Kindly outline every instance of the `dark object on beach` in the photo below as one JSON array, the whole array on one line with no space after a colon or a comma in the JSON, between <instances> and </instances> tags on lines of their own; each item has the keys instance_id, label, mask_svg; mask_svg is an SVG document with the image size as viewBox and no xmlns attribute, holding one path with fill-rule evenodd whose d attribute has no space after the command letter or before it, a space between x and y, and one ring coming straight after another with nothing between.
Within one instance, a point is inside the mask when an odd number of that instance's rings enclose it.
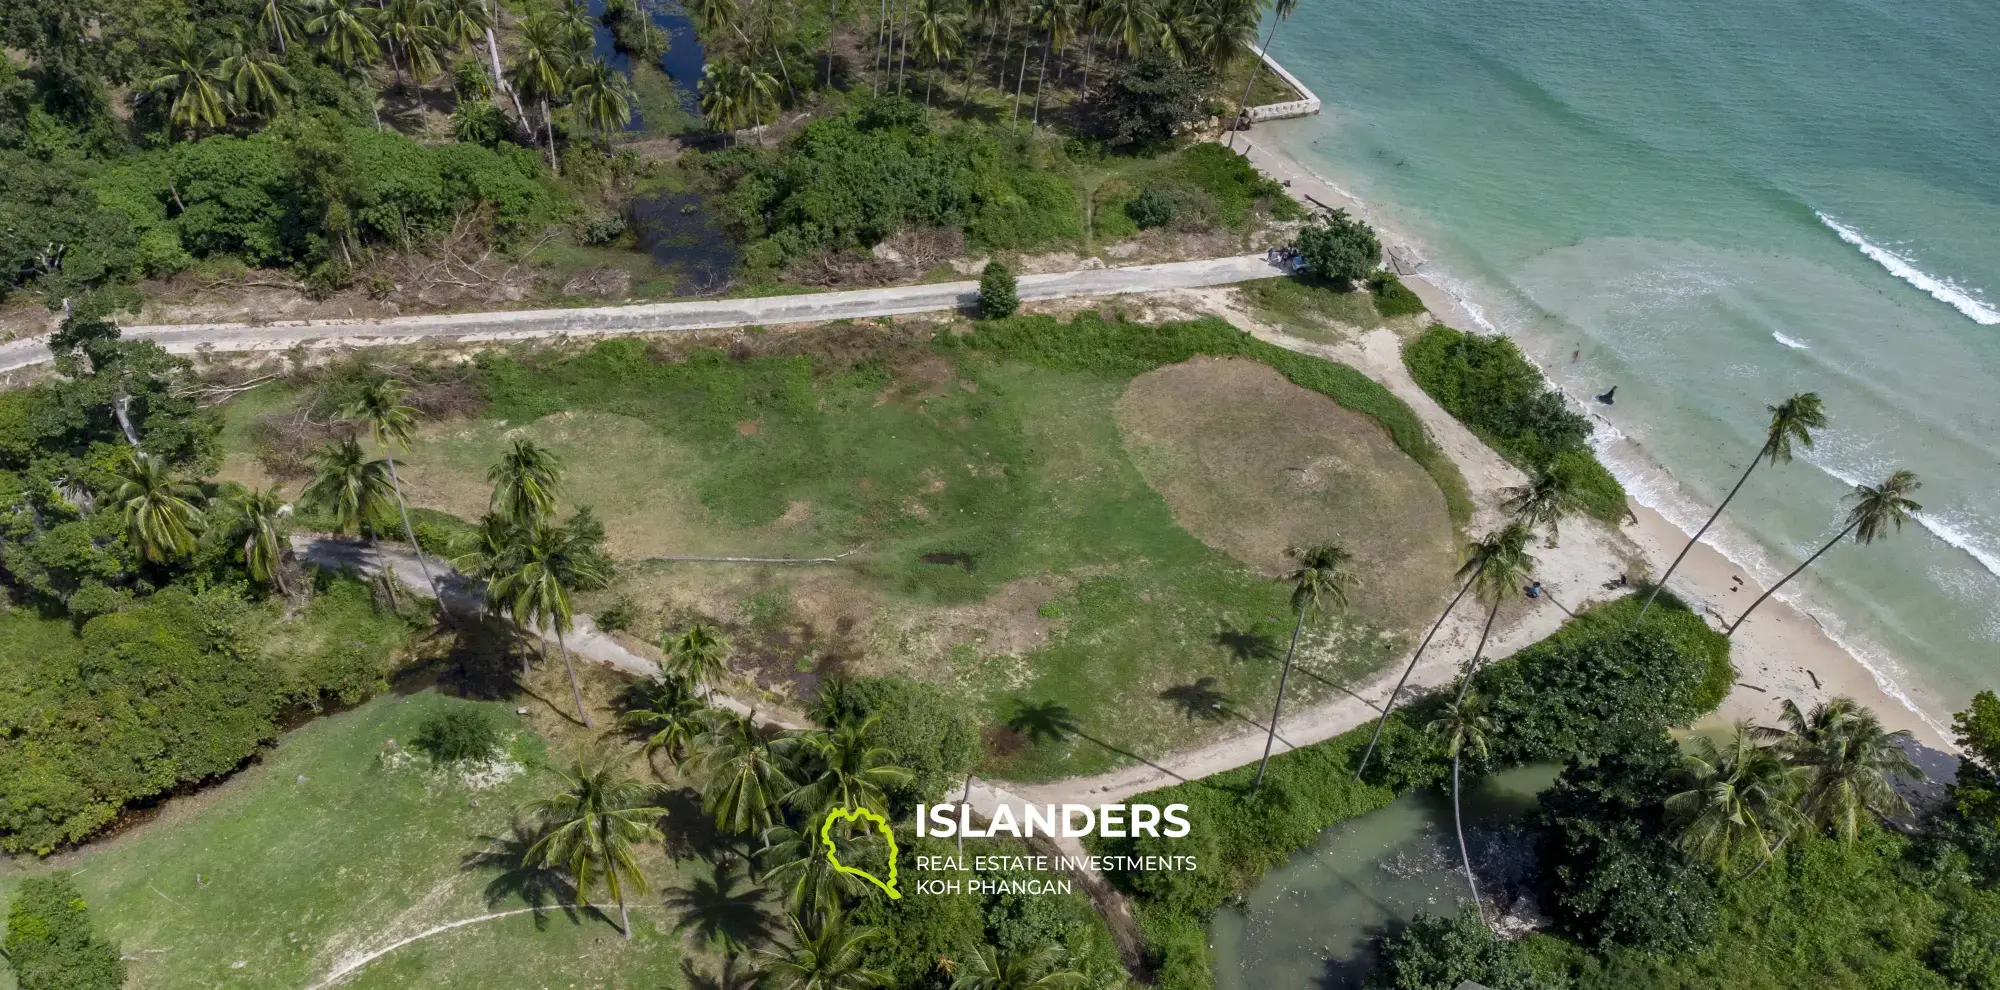
<instances>
[{"instance_id":1,"label":"dark object on beach","mask_svg":"<svg viewBox=\"0 0 2000 990\"><path fill-rule=\"evenodd\" d=\"M1531 599L1539 599L1542 595L1542 583L1539 581L1533 581L1526 589L1526 596Z\"/></svg>"},{"instance_id":2,"label":"dark object on beach","mask_svg":"<svg viewBox=\"0 0 2000 990\"><path fill-rule=\"evenodd\" d=\"M1824 689L1815 672L1809 669L1807 671L1817 691Z\"/></svg>"},{"instance_id":3,"label":"dark object on beach","mask_svg":"<svg viewBox=\"0 0 2000 990\"><path fill-rule=\"evenodd\" d=\"M1610 390L1595 396L1596 401L1608 405L1614 404L1614 399L1617 386L1613 386Z\"/></svg>"}]
</instances>

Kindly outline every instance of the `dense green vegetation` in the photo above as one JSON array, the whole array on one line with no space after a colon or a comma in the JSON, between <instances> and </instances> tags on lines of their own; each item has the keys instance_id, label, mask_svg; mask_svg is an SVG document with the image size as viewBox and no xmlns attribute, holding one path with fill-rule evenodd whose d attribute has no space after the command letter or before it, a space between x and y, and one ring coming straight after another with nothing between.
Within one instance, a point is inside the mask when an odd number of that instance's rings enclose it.
<instances>
[{"instance_id":1,"label":"dense green vegetation","mask_svg":"<svg viewBox=\"0 0 2000 990\"><path fill-rule=\"evenodd\" d=\"M23 880L12 898L7 915L4 955L20 990L116 990L125 978L125 966L116 948L95 931L85 902L69 875L61 873Z\"/></svg>"},{"instance_id":2,"label":"dense green vegetation","mask_svg":"<svg viewBox=\"0 0 2000 990\"><path fill-rule=\"evenodd\" d=\"M1250 767L1153 792L1137 800L1188 803L1201 826L1189 840L1155 843L1185 853L1191 841L1205 866L1199 872L1136 874L1123 879L1138 901L1140 917L1163 987L1210 987L1206 923L1215 908L1254 885L1263 874L1312 842L1324 827L1381 807L1401 791L1450 785L1450 763L1442 736L1424 729L1452 698L1444 691L1392 713L1381 749L1360 783L1353 778L1372 725L1274 758L1263 789L1252 791ZM1490 700L1490 757L1474 762L1475 772L1492 772L1527 761L1568 760L1585 765L1638 734L1662 735L1667 725L1684 725L1715 707L1731 679L1726 641L1675 602L1663 605L1658 636L1650 620L1643 635L1631 629L1639 601L1629 597L1584 612L1550 637L1483 668L1475 683ZM1462 939L1448 924L1437 937Z\"/></svg>"},{"instance_id":3,"label":"dense green vegetation","mask_svg":"<svg viewBox=\"0 0 2000 990\"><path fill-rule=\"evenodd\" d=\"M1202 143L1161 158L1116 163L1112 177L1097 185L1093 198L1094 233L1100 237L1122 237L1143 229L1161 228L1191 232L1215 230L1245 233L1263 219L1290 220L1303 216L1303 210L1278 183L1259 173L1244 157L1217 144Z\"/></svg>"},{"instance_id":4,"label":"dense green vegetation","mask_svg":"<svg viewBox=\"0 0 2000 990\"><path fill-rule=\"evenodd\" d=\"M1300 231L1296 245L1307 275L1331 282L1351 286L1365 282L1379 270L1382 262L1382 247L1374 232L1365 222L1352 218L1343 210L1335 210Z\"/></svg>"},{"instance_id":5,"label":"dense green vegetation","mask_svg":"<svg viewBox=\"0 0 2000 990\"><path fill-rule=\"evenodd\" d=\"M1588 420L1567 408L1562 396L1548 386L1534 366L1505 337L1485 337L1448 328L1439 323L1404 345L1404 360L1416 382L1443 407L1509 459L1526 470L1544 472L1562 479L1588 515L1614 525L1627 515L1625 493L1614 477L1597 461L1587 442L1591 432Z\"/></svg>"}]
</instances>

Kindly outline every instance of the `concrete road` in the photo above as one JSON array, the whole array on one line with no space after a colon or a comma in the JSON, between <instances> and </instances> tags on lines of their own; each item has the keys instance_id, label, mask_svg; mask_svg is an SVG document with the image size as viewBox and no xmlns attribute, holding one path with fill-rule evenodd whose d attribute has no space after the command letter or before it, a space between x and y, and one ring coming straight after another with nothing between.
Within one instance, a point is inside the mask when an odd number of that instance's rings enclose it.
<instances>
[{"instance_id":1,"label":"concrete road","mask_svg":"<svg viewBox=\"0 0 2000 990\"><path fill-rule=\"evenodd\" d=\"M334 320L281 322L259 325L228 323L126 327L126 338L156 341L170 353L281 351L302 345L312 348L384 346L434 339L473 343L555 337L625 334L813 322L973 308L977 300L977 282L965 281L851 291L604 307L411 316L372 320ZM1112 295L1219 285L1278 276L1281 272L1258 255L1020 277L1017 294L1023 301ZM0 344L0 373L37 365L52 359L42 337Z\"/></svg>"}]
</instances>

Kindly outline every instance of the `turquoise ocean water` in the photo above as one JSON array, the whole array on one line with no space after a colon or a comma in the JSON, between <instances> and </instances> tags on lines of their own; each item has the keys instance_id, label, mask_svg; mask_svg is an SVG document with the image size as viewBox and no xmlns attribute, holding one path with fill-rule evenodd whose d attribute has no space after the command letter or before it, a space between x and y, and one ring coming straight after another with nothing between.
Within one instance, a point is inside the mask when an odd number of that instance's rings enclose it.
<instances>
[{"instance_id":1,"label":"turquoise ocean water","mask_svg":"<svg viewBox=\"0 0 2000 990\"><path fill-rule=\"evenodd\" d=\"M1612 465L1636 496L1690 531L1720 498L1760 442L1767 403L1808 388L1822 393L1833 422L1815 451L1789 466L1761 468L1720 527L1719 547L1766 580L1786 570L1838 530L1846 488L1906 466L1923 476L1923 523L1872 547L1843 546L1824 557L1793 598L1936 723L1980 688L2000 687L2000 5L1986 0L1768 0L1543 0L1534 4L1431 0L1306 3L1278 33L1272 52L1326 101L1321 117L1260 127L1255 140L1281 146L1367 203L1370 211L1418 244L1431 273L1524 347L1574 397L1619 387L1603 433Z\"/></svg>"}]
</instances>

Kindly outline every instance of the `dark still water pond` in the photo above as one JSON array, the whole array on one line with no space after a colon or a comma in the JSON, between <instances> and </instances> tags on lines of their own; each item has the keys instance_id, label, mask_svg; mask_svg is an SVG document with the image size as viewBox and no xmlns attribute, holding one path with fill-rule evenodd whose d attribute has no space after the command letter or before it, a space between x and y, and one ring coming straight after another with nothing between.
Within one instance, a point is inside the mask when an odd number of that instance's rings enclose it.
<instances>
[{"instance_id":1,"label":"dark still water pond","mask_svg":"<svg viewBox=\"0 0 2000 990\"><path fill-rule=\"evenodd\" d=\"M1449 913L1469 898L1453 829L1450 793L1428 792L1406 795L1379 811L1326 829L1315 844L1266 876L1248 895L1243 909L1223 908L1210 929L1218 990L1345 990L1358 987L1373 962L1376 941L1420 912ZM1533 807L1535 794L1553 782L1559 767L1533 766L1508 772L1469 786L1464 799L1467 840L1489 909L1519 892L1532 859L1532 844L1514 824Z\"/></svg>"},{"instance_id":2,"label":"dark still water pond","mask_svg":"<svg viewBox=\"0 0 2000 990\"><path fill-rule=\"evenodd\" d=\"M675 295L696 296L724 292L741 258L739 249L700 194L691 192L657 192L639 195L631 203L631 225L637 249L649 254L657 267L673 274Z\"/></svg>"}]
</instances>

